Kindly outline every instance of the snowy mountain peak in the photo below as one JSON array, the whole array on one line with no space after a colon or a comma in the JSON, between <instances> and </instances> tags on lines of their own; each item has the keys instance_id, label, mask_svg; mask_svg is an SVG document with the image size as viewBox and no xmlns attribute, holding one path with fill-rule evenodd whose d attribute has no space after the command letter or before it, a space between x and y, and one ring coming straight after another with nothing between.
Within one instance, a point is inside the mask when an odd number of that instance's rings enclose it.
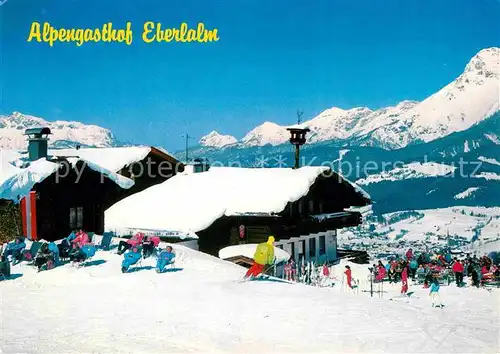
<instances>
[{"instance_id":1,"label":"snowy mountain peak","mask_svg":"<svg viewBox=\"0 0 500 354\"><path fill-rule=\"evenodd\" d=\"M373 112L370 109L365 107L359 107L348 110L346 110L334 107L324 111L314 118L304 123L311 131L308 138L308 142L316 142L335 139L348 139L353 133L353 129L361 119Z\"/></svg>"},{"instance_id":2,"label":"snowy mountain peak","mask_svg":"<svg viewBox=\"0 0 500 354\"><path fill-rule=\"evenodd\" d=\"M31 127L36 127L47 126L48 122L40 118L22 114L22 113L16 111L9 116L0 116L0 128L4 128L23 129L28 126Z\"/></svg>"},{"instance_id":3,"label":"snowy mountain peak","mask_svg":"<svg viewBox=\"0 0 500 354\"><path fill-rule=\"evenodd\" d=\"M27 128L40 127L50 127L52 134L49 141L50 146L55 147L66 147L78 144L86 146L109 147L115 145L115 140L110 130L94 125L86 125L80 122L68 121L61 121L49 122L41 118L23 114L19 112L14 112L10 115L0 116L0 149L13 149L18 150L27 148L26 138L23 133Z\"/></svg>"},{"instance_id":4,"label":"snowy mountain peak","mask_svg":"<svg viewBox=\"0 0 500 354\"><path fill-rule=\"evenodd\" d=\"M470 60L465 69L464 74L470 73L474 73L477 75L488 77L499 77L500 59L500 48L496 47L491 48L483 49Z\"/></svg>"},{"instance_id":5,"label":"snowy mountain peak","mask_svg":"<svg viewBox=\"0 0 500 354\"><path fill-rule=\"evenodd\" d=\"M208 147L215 147L219 148L227 146L233 144L237 143L237 139L234 137L230 135L222 135L217 132L215 130L203 137L199 140L200 145Z\"/></svg>"},{"instance_id":6,"label":"snowy mountain peak","mask_svg":"<svg viewBox=\"0 0 500 354\"><path fill-rule=\"evenodd\" d=\"M282 144L288 141L290 135L286 128L277 124L272 122L267 121L262 124L258 126L251 131L245 135L241 141L244 146L261 146L269 144L274 145L272 146Z\"/></svg>"},{"instance_id":7,"label":"snowy mountain peak","mask_svg":"<svg viewBox=\"0 0 500 354\"><path fill-rule=\"evenodd\" d=\"M420 103L417 101L408 100L404 100L397 104L394 108L401 110L407 110L412 108L418 104Z\"/></svg>"},{"instance_id":8,"label":"snowy mountain peak","mask_svg":"<svg viewBox=\"0 0 500 354\"><path fill-rule=\"evenodd\" d=\"M469 61L464 70L455 80L421 102L406 100L400 102L394 106L383 108L373 111L365 107L360 107L347 110L335 107L326 110L303 124L311 130L307 140L311 143L332 140L341 140L352 144L383 147L389 149L395 149L419 142L428 142L456 132L463 131L499 112L500 82L500 48L494 47L482 50ZM270 122L265 122L248 133L240 142L244 146L278 145L287 142L289 137L286 127Z\"/></svg>"}]
</instances>

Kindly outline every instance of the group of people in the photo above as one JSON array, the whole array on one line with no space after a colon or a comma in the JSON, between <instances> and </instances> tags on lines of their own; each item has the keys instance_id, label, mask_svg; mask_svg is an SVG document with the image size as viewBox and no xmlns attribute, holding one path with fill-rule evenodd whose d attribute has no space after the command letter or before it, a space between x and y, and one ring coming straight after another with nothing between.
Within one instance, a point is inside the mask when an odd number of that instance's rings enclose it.
<instances>
[{"instance_id":1,"label":"group of people","mask_svg":"<svg viewBox=\"0 0 500 354\"><path fill-rule=\"evenodd\" d=\"M88 233L81 230L75 230L57 244L54 242L42 242L38 248L33 247L29 250L26 249L26 242L24 237L18 237L11 242L0 246L0 277L8 278L11 274L11 266L23 261L28 261L38 268L38 271L52 269L61 263L61 260L68 260L76 264L81 264L94 256L97 249ZM159 274L165 272L168 265L173 264L175 256L172 246L168 246L164 249L158 248L160 242L160 238L155 236L147 236L139 232L129 239L125 241L120 241L117 254L125 256L122 262L122 272L128 272L131 266L137 263L141 258L156 257L156 270Z\"/></svg>"},{"instance_id":2,"label":"group of people","mask_svg":"<svg viewBox=\"0 0 500 354\"><path fill-rule=\"evenodd\" d=\"M95 255L96 248L90 239L88 234L82 230L75 230L58 244L54 242L45 242L39 243L39 247L33 247L29 250L26 249L26 243L25 238L21 236L9 243L3 245L0 249L0 274L6 276L10 276L10 266L18 263L24 261L30 262L37 267L38 271L52 269L61 263L61 259L68 259L75 263L81 263Z\"/></svg>"},{"instance_id":3,"label":"group of people","mask_svg":"<svg viewBox=\"0 0 500 354\"><path fill-rule=\"evenodd\" d=\"M131 266L136 264L143 258L145 259L152 256L157 256L156 267L156 273L162 273L166 271L168 265L173 264L175 256L172 246L166 246L164 250L157 248L160 242L160 238L156 236L147 236L143 233L139 232L126 241L120 241L117 253L124 256L122 263L121 272L126 273L130 270Z\"/></svg>"},{"instance_id":4,"label":"group of people","mask_svg":"<svg viewBox=\"0 0 500 354\"><path fill-rule=\"evenodd\" d=\"M488 281L494 280L498 281L500 274L500 270L491 258L486 255L480 258L468 255L463 259L452 258L450 253L446 252L432 254L423 252L416 258L411 248L406 253L405 257L398 259L391 259L384 265L382 261L373 266L373 274L375 282L382 282L387 279L390 283L397 283L401 280L401 293L406 294L408 290L408 278L419 280L423 284L424 288L430 288L430 295L433 301L433 306L442 306L439 297L440 279L447 275L453 276L454 281L457 287L465 286L464 277L469 277L473 286L477 287L487 284Z\"/></svg>"}]
</instances>

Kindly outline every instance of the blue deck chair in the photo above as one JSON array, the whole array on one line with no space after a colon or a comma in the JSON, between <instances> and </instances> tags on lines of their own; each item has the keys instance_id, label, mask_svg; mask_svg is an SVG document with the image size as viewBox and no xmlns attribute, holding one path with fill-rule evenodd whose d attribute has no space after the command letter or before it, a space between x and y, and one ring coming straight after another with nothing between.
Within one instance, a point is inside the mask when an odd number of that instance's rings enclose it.
<instances>
[{"instance_id":1,"label":"blue deck chair","mask_svg":"<svg viewBox=\"0 0 500 354\"><path fill-rule=\"evenodd\" d=\"M113 237L113 233L111 232L104 232L99 248L103 250L109 250L111 245L111 242Z\"/></svg>"}]
</instances>

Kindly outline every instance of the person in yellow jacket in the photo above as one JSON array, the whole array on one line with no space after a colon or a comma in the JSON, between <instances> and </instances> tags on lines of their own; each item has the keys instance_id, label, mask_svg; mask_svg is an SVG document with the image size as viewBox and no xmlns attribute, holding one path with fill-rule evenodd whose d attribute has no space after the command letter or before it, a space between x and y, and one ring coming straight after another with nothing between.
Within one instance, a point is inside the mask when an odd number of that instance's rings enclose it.
<instances>
[{"instance_id":1,"label":"person in yellow jacket","mask_svg":"<svg viewBox=\"0 0 500 354\"><path fill-rule=\"evenodd\" d=\"M247 272L244 278L255 277L261 273L264 269L265 265L272 265L275 259L274 250L274 242L275 240L273 236L269 236L267 242L262 243L258 244L253 258L254 262Z\"/></svg>"}]
</instances>

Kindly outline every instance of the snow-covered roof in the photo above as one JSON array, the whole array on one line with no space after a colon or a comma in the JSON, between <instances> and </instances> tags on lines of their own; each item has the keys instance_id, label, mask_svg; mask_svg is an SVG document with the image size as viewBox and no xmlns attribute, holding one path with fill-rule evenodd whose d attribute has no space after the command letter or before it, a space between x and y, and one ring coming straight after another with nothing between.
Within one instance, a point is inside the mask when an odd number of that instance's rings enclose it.
<instances>
[{"instance_id":1,"label":"snow-covered roof","mask_svg":"<svg viewBox=\"0 0 500 354\"><path fill-rule=\"evenodd\" d=\"M50 161L44 158L31 162L27 161L27 155L14 151L5 150L0 152L0 199L19 201L18 197L22 197L27 195L31 191L35 184L41 182L56 172L61 166L59 163ZM78 162L82 162L91 169L104 175L120 186L121 188L128 189L135 185L133 181L93 162L79 157L68 158L68 160L74 167Z\"/></svg>"},{"instance_id":2,"label":"snow-covered roof","mask_svg":"<svg viewBox=\"0 0 500 354\"><path fill-rule=\"evenodd\" d=\"M129 189L134 185L134 181L117 173L116 173L96 164L81 158L68 158L67 160L71 163L73 167L77 165L78 162L81 162L91 169L105 176L111 180L124 189Z\"/></svg>"},{"instance_id":3,"label":"snow-covered roof","mask_svg":"<svg viewBox=\"0 0 500 354\"><path fill-rule=\"evenodd\" d=\"M124 167L144 159L151 151L151 147L146 146L137 147L132 147L95 148L67 149L50 149L48 154L52 156L67 157L78 157L112 172L118 172Z\"/></svg>"},{"instance_id":4,"label":"snow-covered roof","mask_svg":"<svg viewBox=\"0 0 500 354\"><path fill-rule=\"evenodd\" d=\"M22 197L28 194L35 184L40 182L54 173L58 170L59 166L57 163L48 162L45 158L32 162L27 168L16 168L15 172L2 181L0 181L0 199L12 200L17 201L18 197Z\"/></svg>"},{"instance_id":5,"label":"snow-covered roof","mask_svg":"<svg viewBox=\"0 0 500 354\"><path fill-rule=\"evenodd\" d=\"M297 169L275 168L247 168L213 167L207 172L187 174L179 174L168 180L118 202L106 211L105 218L106 229L117 232L124 227L133 228L148 228L164 230L174 230L186 233L193 233L206 229L215 221L223 216L246 215L250 214L271 215L282 212L288 203L296 201L307 194L311 186L321 174L330 170L326 167L314 167L308 166ZM366 197L362 190L351 184L361 194Z\"/></svg>"},{"instance_id":6,"label":"snow-covered roof","mask_svg":"<svg viewBox=\"0 0 500 354\"><path fill-rule=\"evenodd\" d=\"M249 258L253 258L256 250L257 244L243 244L241 245L237 245L229 246L224 248L219 251L219 258L223 259L227 259L233 257L240 256L244 256ZM280 248L274 247L274 252L276 259L276 263L287 262L290 258L290 254Z\"/></svg>"},{"instance_id":7,"label":"snow-covered roof","mask_svg":"<svg viewBox=\"0 0 500 354\"><path fill-rule=\"evenodd\" d=\"M10 150L2 150L0 153L0 185L8 178L15 174L19 173L19 169L16 165L16 162L20 159L22 155L16 151Z\"/></svg>"}]
</instances>

